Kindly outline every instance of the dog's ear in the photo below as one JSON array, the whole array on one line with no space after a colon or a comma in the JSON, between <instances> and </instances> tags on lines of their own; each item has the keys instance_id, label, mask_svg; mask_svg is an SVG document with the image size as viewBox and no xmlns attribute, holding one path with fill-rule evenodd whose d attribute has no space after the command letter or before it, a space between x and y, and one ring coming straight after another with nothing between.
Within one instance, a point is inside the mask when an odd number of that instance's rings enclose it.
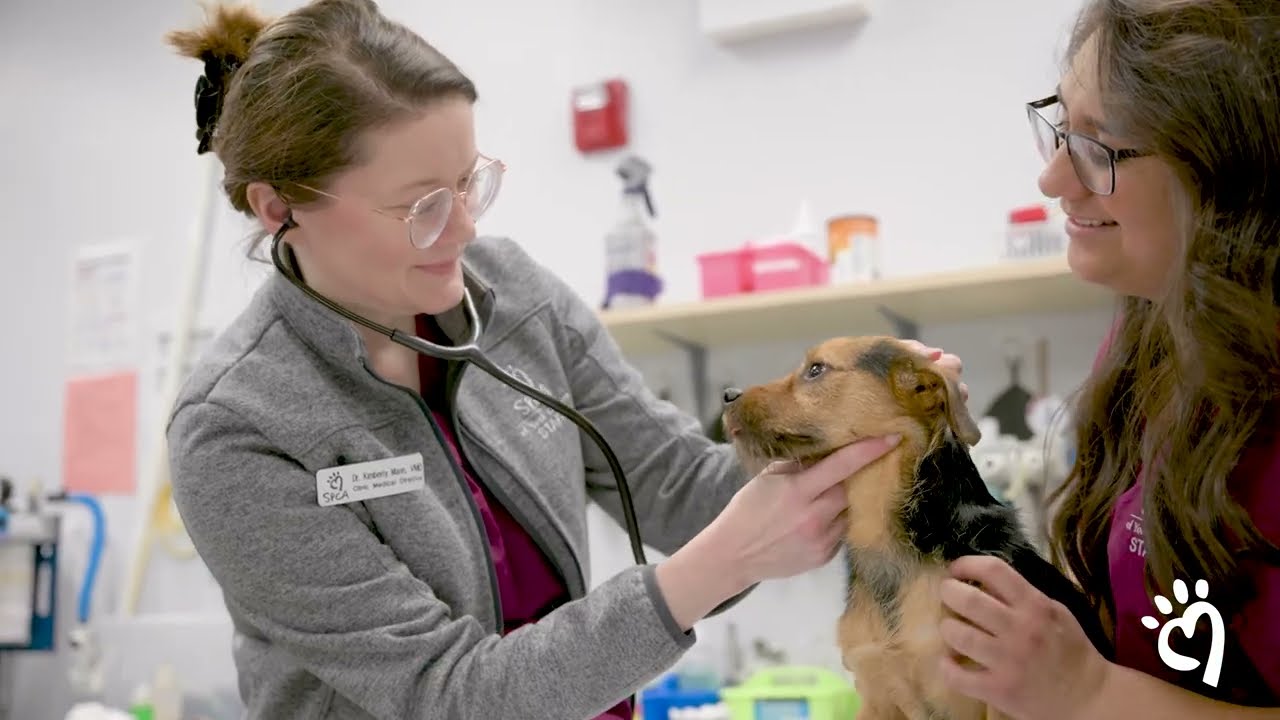
<instances>
[{"instance_id":1,"label":"dog's ear","mask_svg":"<svg viewBox=\"0 0 1280 720\"><path fill-rule=\"evenodd\" d=\"M960 392L958 379L936 365L922 358L902 358L895 362L889 377L890 387L895 397L910 413L919 417L933 419L942 414L951 430L960 441L969 446L975 445L981 438L980 430L968 411Z\"/></svg>"}]
</instances>

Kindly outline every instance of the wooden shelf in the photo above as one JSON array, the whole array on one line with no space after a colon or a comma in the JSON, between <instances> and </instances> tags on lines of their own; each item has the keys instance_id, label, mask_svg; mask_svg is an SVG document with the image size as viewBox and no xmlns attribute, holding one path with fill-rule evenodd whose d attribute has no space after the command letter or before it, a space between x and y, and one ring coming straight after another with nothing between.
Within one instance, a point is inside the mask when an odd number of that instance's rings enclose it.
<instances>
[{"instance_id":1,"label":"wooden shelf","mask_svg":"<svg viewBox=\"0 0 1280 720\"><path fill-rule=\"evenodd\" d=\"M864 334L897 334L894 323L882 313L882 308L919 325L963 321L1017 314L1109 308L1113 298L1112 292L1077 279L1070 272L1064 257L1039 260L1012 261L989 267L866 282L741 295L694 302L602 312L603 322L626 353L650 353L675 348L659 331L706 348L725 345L778 341L790 338L823 339L830 336Z\"/></svg>"}]
</instances>

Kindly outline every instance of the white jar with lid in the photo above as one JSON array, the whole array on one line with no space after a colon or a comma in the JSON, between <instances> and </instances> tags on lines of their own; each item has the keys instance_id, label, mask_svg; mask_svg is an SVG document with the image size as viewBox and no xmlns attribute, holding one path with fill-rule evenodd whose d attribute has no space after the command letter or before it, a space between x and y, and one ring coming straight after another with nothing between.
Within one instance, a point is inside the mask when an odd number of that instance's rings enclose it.
<instances>
[{"instance_id":1,"label":"white jar with lid","mask_svg":"<svg viewBox=\"0 0 1280 720\"><path fill-rule=\"evenodd\" d=\"M1066 237L1062 222L1043 203L1016 208L1009 213L1008 225L999 255L1001 260L1012 260L1051 257L1066 252Z\"/></svg>"}]
</instances>

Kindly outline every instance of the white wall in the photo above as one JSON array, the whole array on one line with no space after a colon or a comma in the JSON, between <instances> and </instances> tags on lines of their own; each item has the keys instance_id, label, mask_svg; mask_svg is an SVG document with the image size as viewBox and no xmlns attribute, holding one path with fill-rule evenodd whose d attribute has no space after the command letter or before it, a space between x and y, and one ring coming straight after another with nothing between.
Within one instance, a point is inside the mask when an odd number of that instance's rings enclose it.
<instances>
[{"instance_id":1,"label":"white wall","mask_svg":"<svg viewBox=\"0 0 1280 720\"><path fill-rule=\"evenodd\" d=\"M851 210L881 217L885 271L896 276L991 262L1008 208L1036 198L1037 165L1021 104L1050 91L1068 23L1080 0L874 0L871 20L855 30L833 28L726 50L699 36L694 0L484 0L434 4L387 0L383 10L419 31L457 61L479 86L478 129L482 149L510 164L505 188L481 230L511 234L594 303L603 291L601 239L617 210L616 156L581 158L571 144L568 96L572 85L621 74L633 85L633 148L656 166L652 182L668 301L697 297L696 254L784 231L805 199L818 219ZM0 7L0 297L10 333L0 357L0 473L56 485L61 475L61 429L70 261L76 245L127 239L143 247L144 331L149 340L172 323L182 254L194 228L203 178L195 148L192 91L200 65L171 55L161 35L198 17L197 4L152 0L117 3L103 17L101 4L5 0ZM201 565L159 559L140 609L158 619L106 627L123 667L112 681L114 701L162 655L225 659L230 647L220 624L221 598ZM728 617L708 623L690 659L723 665L726 624L785 649L792 661L832 663L830 630L841 601L839 568L766 587ZM1087 369L1106 317L1088 314L925 329L925 339L964 355L975 408L983 407L1006 383L995 340L1005 334L1051 337L1053 390L1068 393ZM201 325L220 328L240 307L259 272L238 260L244 225L223 211ZM70 700L61 656L19 660L15 717L58 717ZM801 342L713 355L713 382L762 380L792 365ZM108 618L114 611L133 503L116 497L109 503L111 552L103 572L96 610ZM630 560L621 531L597 525L593 565L597 582ZM147 373L139 440L139 468L145 471L159 414L155 406L154 352L139 358ZM678 357L637 358L646 375L687 403L689 389ZM188 684L233 689L229 662L183 678ZM82 546L86 528L72 518L67 545ZM84 557L68 547L67 575L79 573ZM75 587L70 576L63 587L64 609L73 605ZM195 624L174 620L177 614L202 618ZM263 2L273 12L294 3Z\"/></svg>"}]
</instances>

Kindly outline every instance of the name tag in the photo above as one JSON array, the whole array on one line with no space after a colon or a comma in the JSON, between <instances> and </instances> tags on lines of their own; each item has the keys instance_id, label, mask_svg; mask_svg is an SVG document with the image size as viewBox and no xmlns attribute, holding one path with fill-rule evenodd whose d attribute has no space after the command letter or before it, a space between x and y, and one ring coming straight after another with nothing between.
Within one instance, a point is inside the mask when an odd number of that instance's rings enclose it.
<instances>
[{"instance_id":1,"label":"name tag","mask_svg":"<svg viewBox=\"0 0 1280 720\"><path fill-rule=\"evenodd\" d=\"M421 453L322 469L316 473L318 503L323 507L365 500L412 491L426 486Z\"/></svg>"}]
</instances>

